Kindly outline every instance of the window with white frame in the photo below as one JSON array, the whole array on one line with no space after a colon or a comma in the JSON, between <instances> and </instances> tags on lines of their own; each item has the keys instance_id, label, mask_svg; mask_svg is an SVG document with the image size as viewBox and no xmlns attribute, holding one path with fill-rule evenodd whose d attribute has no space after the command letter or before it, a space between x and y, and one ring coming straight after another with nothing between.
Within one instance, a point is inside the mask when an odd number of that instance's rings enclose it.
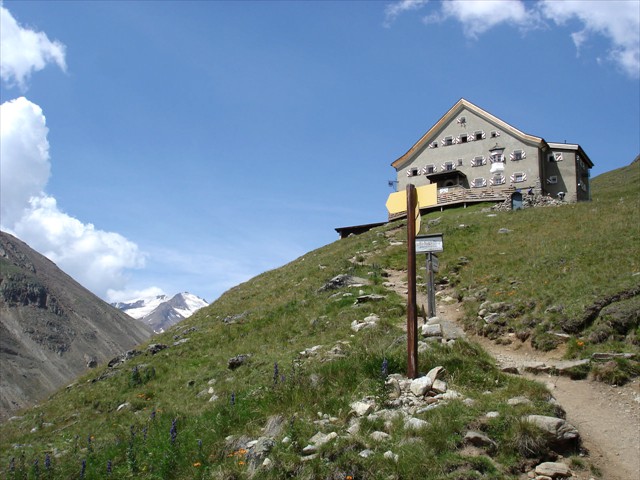
<instances>
[{"instance_id":1,"label":"window with white frame","mask_svg":"<svg viewBox=\"0 0 640 480\"><path fill-rule=\"evenodd\" d=\"M552 152L547 157L549 162L559 162L563 160L563 156L562 152Z\"/></svg>"},{"instance_id":2,"label":"window with white frame","mask_svg":"<svg viewBox=\"0 0 640 480\"><path fill-rule=\"evenodd\" d=\"M491 154L490 158L490 162L493 163L495 163L500 162L505 163L505 158L503 154L499 152L497 153L495 153Z\"/></svg>"},{"instance_id":3,"label":"window with white frame","mask_svg":"<svg viewBox=\"0 0 640 480\"><path fill-rule=\"evenodd\" d=\"M425 174L429 174L436 173L436 166L432 164L431 164L424 166L424 170Z\"/></svg>"},{"instance_id":4,"label":"window with white frame","mask_svg":"<svg viewBox=\"0 0 640 480\"><path fill-rule=\"evenodd\" d=\"M496 138L500 136L500 132L497 130L495 130L490 132L490 137L492 138Z\"/></svg>"},{"instance_id":5,"label":"window with white frame","mask_svg":"<svg viewBox=\"0 0 640 480\"><path fill-rule=\"evenodd\" d=\"M465 125L466 123L466 117L464 116L462 116L458 118L457 121L458 124Z\"/></svg>"},{"instance_id":6,"label":"window with white frame","mask_svg":"<svg viewBox=\"0 0 640 480\"><path fill-rule=\"evenodd\" d=\"M491 185L502 185L506 183L506 179L505 179L504 175L500 174L495 174L493 178L491 180Z\"/></svg>"},{"instance_id":7,"label":"window with white frame","mask_svg":"<svg viewBox=\"0 0 640 480\"><path fill-rule=\"evenodd\" d=\"M447 162L446 162L442 165L442 169L445 171L450 171L455 169L455 166L453 162L449 161Z\"/></svg>"},{"instance_id":8,"label":"window with white frame","mask_svg":"<svg viewBox=\"0 0 640 480\"><path fill-rule=\"evenodd\" d=\"M486 180L485 179L481 177L476 177L478 178L474 178L472 182L472 187L475 188L481 188L486 186L487 184Z\"/></svg>"},{"instance_id":9,"label":"window with white frame","mask_svg":"<svg viewBox=\"0 0 640 480\"><path fill-rule=\"evenodd\" d=\"M453 136L446 136L442 141L442 142L444 146L448 146L453 145L454 141Z\"/></svg>"},{"instance_id":10,"label":"window with white frame","mask_svg":"<svg viewBox=\"0 0 640 480\"><path fill-rule=\"evenodd\" d=\"M513 161L517 161L522 160L526 158L526 154L524 150L518 149L513 151L510 155L510 159Z\"/></svg>"},{"instance_id":11,"label":"window with white frame","mask_svg":"<svg viewBox=\"0 0 640 480\"><path fill-rule=\"evenodd\" d=\"M475 140L481 140L486 138L484 131L480 130L474 132L473 136Z\"/></svg>"},{"instance_id":12,"label":"window with white frame","mask_svg":"<svg viewBox=\"0 0 640 480\"><path fill-rule=\"evenodd\" d=\"M457 166L463 166L464 163L462 158L458 158L457 161Z\"/></svg>"},{"instance_id":13,"label":"window with white frame","mask_svg":"<svg viewBox=\"0 0 640 480\"><path fill-rule=\"evenodd\" d=\"M555 175L551 176L550 175L547 179L547 184L557 184L558 182L558 177Z\"/></svg>"},{"instance_id":14,"label":"window with white frame","mask_svg":"<svg viewBox=\"0 0 640 480\"><path fill-rule=\"evenodd\" d=\"M484 156L477 156L472 159L471 164L472 167L478 167L486 164L486 160Z\"/></svg>"},{"instance_id":15,"label":"window with white frame","mask_svg":"<svg viewBox=\"0 0 640 480\"><path fill-rule=\"evenodd\" d=\"M467 143L469 139L468 135L466 134L461 134L459 137L459 143Z\"/></svg>"},{"instance_id":16,"label":"window with white frame","mask_svg":"<svg viewBox=\"0 0 640 480\"><path fill-rule=\"evenodd\" d=\"M510 178L513 183L520 183L526 181L526 174L523 172L515 172Z\"/></svg>"},{"instance_id":17,"label":"window with white frame","mask_svg":"<svg viewBox=\"0 0 640 480\"><path fill-rule=\"evenodd\" d=\"M429 144L429 148L438 148L438 142L436 141L434 141Z\"/></svg>"}]
</instances>

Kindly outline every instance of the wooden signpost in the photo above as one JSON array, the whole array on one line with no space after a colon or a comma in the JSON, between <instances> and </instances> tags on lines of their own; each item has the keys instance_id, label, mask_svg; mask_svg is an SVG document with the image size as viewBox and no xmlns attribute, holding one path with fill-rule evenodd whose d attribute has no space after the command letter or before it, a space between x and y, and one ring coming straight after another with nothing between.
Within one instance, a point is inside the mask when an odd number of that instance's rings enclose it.
<instances>
[{"instance_id":1,"label":"wooden signpost","mask_svg":"<svg viewBox=\"0 0 640 480\"><path fill-rule=\"evenodd\" d=\"M407 250L408 262L407 267L408 285L407 308L407 378L414 379L418 377L418 340L416 280L416 253L427 253L428 294L429 317L435 316L435 291L433 273L438 271L438 259L433 253L443 251L443 243L442 234L417 235L421 224L420 209L416 187L412 184L408 184L406 188L407 236Z\"/></svg>"},{"instance_id":2,"label":"wooden signpost","mask_svg":"<svg viewBox=\"0 0 640 480\"><path fill-rule=\"evenodd\" d=\"M407 378L414 379L418 376L417 318L416 285L416 245L415 240L418 226L416 219L420 219L418 200L414 184L408 184L406 188L407 198L407 236L408 266L407 270L408 280L407 319L407 347L408 351L407 366Z\"/></svg>"}]
</instances>

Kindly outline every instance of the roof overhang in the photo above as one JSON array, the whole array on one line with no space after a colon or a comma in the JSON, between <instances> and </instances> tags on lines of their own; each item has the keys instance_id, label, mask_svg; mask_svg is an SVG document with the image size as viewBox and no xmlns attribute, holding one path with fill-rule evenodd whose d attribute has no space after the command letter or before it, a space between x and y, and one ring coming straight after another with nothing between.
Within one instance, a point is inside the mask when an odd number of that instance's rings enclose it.
<instances>
[{"instance_id":1,"label":"roof overhang","mask_svg":"<svg viewBox=\"0 0 640 480\"><path fill-rule=\"evenodd\" d=\"M594 165L590 159L579 144L572 144L551 142L547 142L548 147L553 150L568 150L575 151L585 162L591 169Z\"/></svg>"}]
</instances>

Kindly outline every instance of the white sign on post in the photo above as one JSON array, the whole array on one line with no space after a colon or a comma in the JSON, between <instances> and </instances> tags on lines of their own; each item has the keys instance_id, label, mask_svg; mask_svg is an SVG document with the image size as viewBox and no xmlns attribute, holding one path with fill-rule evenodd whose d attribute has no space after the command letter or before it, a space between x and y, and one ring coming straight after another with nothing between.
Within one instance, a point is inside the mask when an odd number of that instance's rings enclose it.
<instances>
[{"instance_id":1,"label":"white sign on post","mask_svg":"<svg viewBox=\"0 0 640 480\"><path fill-rule=\"evenodd\" d=\"M416 246L416 253L428 253L443 252L443 234L428 234L426 235L420 235L416 236L415 242Z\"/></svg>"}]
</instances>

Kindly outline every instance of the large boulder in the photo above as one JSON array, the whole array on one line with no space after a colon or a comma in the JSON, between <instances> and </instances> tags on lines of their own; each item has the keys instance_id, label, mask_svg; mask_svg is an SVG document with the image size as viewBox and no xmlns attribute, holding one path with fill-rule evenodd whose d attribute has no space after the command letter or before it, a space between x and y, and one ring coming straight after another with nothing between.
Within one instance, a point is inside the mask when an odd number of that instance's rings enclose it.
<instances>
[{"instance_id":1,"label":"large boulder","mask_svg":"<svg viewBox=\"0 0 640 480\"><path fill-rule=\"evenodd\" d=\"M577 429L572 425L561 418L539 415L530 415L525 417L527 421L535 425L545 433L550 447L557 451L575 450L579 445L580 441L580 435Z\"/></svg>"}]
</instances>

